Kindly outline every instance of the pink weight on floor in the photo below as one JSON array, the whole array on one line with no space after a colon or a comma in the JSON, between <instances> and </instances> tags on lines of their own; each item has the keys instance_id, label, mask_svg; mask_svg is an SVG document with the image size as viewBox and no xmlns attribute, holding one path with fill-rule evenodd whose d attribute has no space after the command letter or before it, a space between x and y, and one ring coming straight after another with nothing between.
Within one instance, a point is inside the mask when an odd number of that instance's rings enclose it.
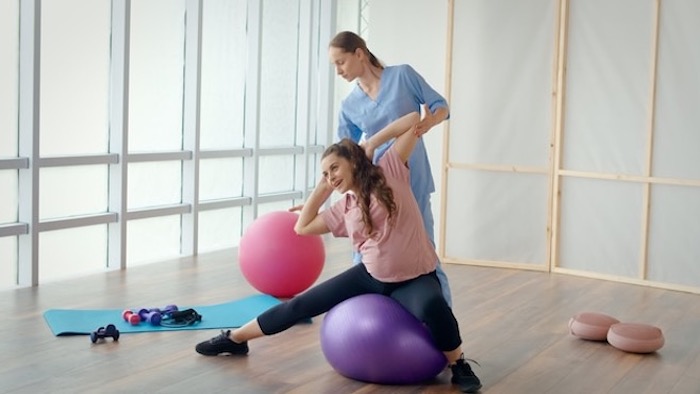
<instances>
[{"instance_id":1,"label":"pink weight on floor","mask_svg":"<svg viewBox=\"0 0 700 394\"><path fill-rule=\"evenodd\" d=\"M571 318L569 322L569 329L571 334L582 339L598 341L605 341L607 337L608 331L611 325L619 323L619 320L606 314L594 312L582 312Z\"/></svg>"},{"instance_id":2,"label":"pink weight on floor","mask_svg":"<svg viewBox=\"0 0 700 394\"><path fill-rule=\"evenodd\" d=\"M611 326L607 335L608 342L613 346L621 350L633 353L652 353L660 349L664 345L665 341L663 334L660 328L651 325L638 323L619 323Z\"/></svg>"}]
</instances>

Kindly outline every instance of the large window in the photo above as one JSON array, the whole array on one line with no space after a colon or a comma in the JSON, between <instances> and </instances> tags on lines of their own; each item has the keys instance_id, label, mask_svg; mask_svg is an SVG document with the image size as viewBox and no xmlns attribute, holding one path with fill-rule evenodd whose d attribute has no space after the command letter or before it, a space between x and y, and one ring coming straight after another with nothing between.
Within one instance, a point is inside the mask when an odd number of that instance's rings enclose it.
<instances>
[{"instance_id":1,"label":"large window","mask_svg":"<svg viewBox=\"0 0 700 394\"><path fill-rule=\"evenodd\" d=\"M332 91L326 48L336 3L317 0L174 0L133 1L119 0L73 0L55 1L25 0L0 2L0 277L0 288L33 285L103 270L143 264L167 258L236 246L246 226L261 213L288 208L305 197L318 176L315 163L330 135L328 98Z\"/></svg>"},{"instance_id":2,"label":"large window","mask_svg":"<svg viewBox=\"0 0 700 394\"><path fill-rule=\"evenodd\" d=\"M19 5L17 1L1 1L0 6L0 234L2 234L3 226L17 221L18 193L18 172L16 168L21 164L15 161L18 154L18 131L17 127L18 117L18 45ZM7 236L0 238L0 288L13 285L17 278L17 237L9 234L16 232L7 230Z\"/></svg>"}]
</instances>

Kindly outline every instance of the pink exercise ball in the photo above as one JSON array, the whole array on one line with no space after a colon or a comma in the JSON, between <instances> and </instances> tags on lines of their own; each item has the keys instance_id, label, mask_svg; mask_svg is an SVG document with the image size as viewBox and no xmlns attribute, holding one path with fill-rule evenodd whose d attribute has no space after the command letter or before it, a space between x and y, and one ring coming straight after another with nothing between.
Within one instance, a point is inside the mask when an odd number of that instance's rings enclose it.
<instances>
[{"instance_id":1,"label":"pink exercise ball","mask_svg":"<svg viewBox=\"0 0 700 394\"><path fill-rule=\"evenodd\" d=\"M243 275L250 284L260 292L281 298L290 298L306 290L317 280L321 273L325 259L325 250L322 238L318 235L302 236L296 234L294 227L298 217L296 213L284 211L276 211L258 217L245 231L240 241L238 254L240 267Z\"/></svg>"}]
</instances>

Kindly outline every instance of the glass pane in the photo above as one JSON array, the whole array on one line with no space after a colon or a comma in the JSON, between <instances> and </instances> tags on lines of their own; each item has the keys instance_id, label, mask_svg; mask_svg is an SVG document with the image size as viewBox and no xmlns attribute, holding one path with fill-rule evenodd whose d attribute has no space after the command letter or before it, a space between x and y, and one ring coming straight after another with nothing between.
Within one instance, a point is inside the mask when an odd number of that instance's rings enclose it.
<instances>
[{"instance_id":1,"label":"glass pane","mask_svg":"<svg viewBox=\"0 0 700 394\"><path fill-rule=\"evenodd\" d=\"M452 95L450 105L452 116L450 129L457 131L449 134L450 162L481 163L547 167L552 114L552 65L554 36L555 2L544 0L511 3L500 0L485 2L455 2L455 43L452 54L455 71L451 77ZM517 23L513 23L513 15L518 15ZM459 116L466 110L471 116ZM515 64L519 72L512 72Z\"/></svg>"},{"instance_id":2,"label":"glass pane","mask_svg":"<svg viewBox=\"0 0 700 394\"><path fill-rule=\"evenodd\" d=\"M202 252L234 247L238 246L241 234L241 207L199 212L199 251Z\"/></svg>"},{"instance_id":3,"label":"glass pane","mask_svg":"<svg viewBox=\"0 0 700 394\"><path fill-rule=\"evenodd\" d=\"M600 0L570 1L566 74L566 97L562 159L564 168L573 170L641 175L644 171L646 150L646 133L649 116L648 109L649 103L652 37L653 1L622 0L612 1Z\"/></svg>"},{"instance_id":4,"label":"glass pane","mask_svg":"<svg viewBox=\"0 0 700 394\"><path fill-rule=\"evenodd\" d=\"M296 65L298 45L299 1L281 0L264 0L262 8L263 15L261 47L260 114L260 146L288 146L295 144L296 96L297 69Z\"/></svg>"},{"instance_id":5,"label":"glass pane","mask_svg":"<svg viewBox=\"0 0 700 394\"><path fill-rule=\"evenodd\" d=\"M3 256L0 260L0 289L7 289L16 286L17 282L17 237L0 237L0 256Z\"/></svg>"},{"instance_id":6,"label":"glass pane","mask_svg":"<svg viewBox=\"0 0 700 394\"><path fill-rule=\"evenodd\" d=\"M247 12L245 0L209 0L204 3L203 12L202 44L201 105L200 146L202 150L212 149L235 148L243 146L243 136L245 93L245 73L247 61L246 22Z\"/></svg>"},{"instance_id":7,"label":"glass pane","mask_svg":"<svg viewBox=\"0 0 700 394\"><path fill-rule=\"evenodd\" d=\"M108 201L108 167L104 165L95 165L91 166L57 167L40 168L40 190L39 205L40 219L63 217L106 212Z\"/></svg>"},{"instance_id":8,"label":"glass pane","mask_svg":"<svg viewBox=\"0 0 700 394\"><path fill-rule=\"evenodd\" d=\"M141 265L164 260L170 258L178 257L180 253L180 238L181 236L180 225L181 216L177 215L169 216L129 221L127 224L127 266Z\"/></svg>"},{"instance_id":9,"label":"glass pane","mask_svg":"<svg viewBox=\"0 0 700 394\"><path fill-rule=\"evenodd\" d=\"M182 108L183 96L184 36L185 0L151 0L145 1L131 2L131 38L129 96L129 135L128 142L130 151L149 151L180 150L182 145Z\"/></svg>"},{"instance_id":10,"label":"glass pane","mask_svg":"<svg viewBox=\"0 0 700 394\"><path fill-rule=\"evenodd\" d=\"M40 125L41 129L40 150L42 156L66 155L107 152L108 146L108 115L111 2L107 0L64 0L42 2L41 51L41 106Z\"/></svg>"},{"instance_id":11,"label":"glass pane","mask_svg":"<svg viewBox=\"0 0 700 394\"><path fill-rule=\"evenodd\" d=\"M351 32L361 33L360 21L362 16L368 19L369 15L369 6L363 6L360 1L354 0L337 0L337 6L336 15L337 31L353 31ZM362 36L366 39L366 36Z\"/></svg>"},{"instance_id":12,"label":"glass pane","mask_svg":"<svg viewBox=\"0 0 700 394\"><path fill-rule=\"evenodd\" d=\"M18 114L18 70L19 14L19 1L0 1L0 156L17 156L18 140L17 128Z\"/></svg>"},{"instance_id":13,"label":"glass pane","mask_svg":"<svg viewBox=\"0 0 700 394\"><path fill-rule=\"evenodd\" d=\"M354 0L339 0L337 3L336 20L337 26L337 32L344 31L351 31L360 34L365 40L369 40L365 31L361 31L360 21L363 16L369 17L369 7L361 7L361 2ZM338 125L338 114L340 107L341 101L351 92L355 85L354 83L349 83L342 78L336 75L333 84L333 140L336 140L336 132ZM322 44L322 47L327 49L327 42L325 48ZM325 60L321 57L321 61Z\"/></svg>"},{"instance_id":14,"label":"glass pane","mask_svg":"<svg viewBox=\"0 0 700 394\"><path fill-rule=\"evenodd\" d=\"M700 47L696 43L700 33L700 24L697 19L700 14L700 2L690 1L667 1L662 4L659 39L657 89L655 105L656 114L655 118L653 158L653 175L663 177L700 179L700 157L697 153L697 148L700 144L700 110L700 79L697 74L700 67Z\"/></svg>"},{"instance_id":15,"label":"glass pane","mask_svg":"<svg viewBox=\"0 0 700 394\"><path fill-rule=\"evenodd\" d=\"M70 278L103 271L106 267L107 245L107 225L92 226L52 231L40 233L39 252L39 279L40 283Z\"/></svg>"},{"instance_id":16,"label":"glass pane","mask_svg":"<svg viewBox=\"0 0 700 394\"><path fill-rule=\"evenodd\" d=\"M308 175L309 175L307 187L310 189L314 188L318 181L321 176L321 170L320 162L321 154L310 154L310 160L308 170Z\"/></svg>"},{"instance_id":17,"label":"glass pane","mask_svg":"<svg viewBox=\"0 0 700 394\"><path fill-rule=\"evenodd\" d=\"M700 188L696 187L661 185L652 186L648 255L648 280L700 287L700 246L697 241L700 236L700 223L697 219L700 215Z\"/></svg>"},{"instance_id":18,"label":"glass pane","mask_svg":"<svg viewBox=\"0 0 700 394\"><path fill-rule=\"evenodd\" d=\"M0 173L0 194L0 223L13 223L17 221L18 217L18 172L15 170L2 170Z\"/></svg>"},{"instance_id":19,"label":"glass pane","mask_svg":"<svg viewBox=\"0 0 700 394\"><path fill-rule=\"evenodd\" d=\"M295 205L293 200L287 200L283 201L261 204L258 207L258 218L264 215L267 213L281 211L288 211L288 209Z\"/></svg>"},{"instance_id":20,"label":"glass pane","mask_svg":"<svg viewBox=\"0 0 700 394\"><path fill-rule=\"evenodd\" d=\"M547 177L543 175L465 170L449 171L446 208L449 215L446 219L445 243L447 256L465 260L484 260L496 262L511 262L542 265L546 264L547 216L546 198L548 191Z\"/></svg>"},{"instance_id":21,"label":"glass pane","mask_svg":"<svg viewBox=\"0 0 700 394\"><path fill-rule=\"evenodd\" d=\"M181 166L181 162L177 161L168 161L170 162L134 163L129 164L128 173L128 180L127 203L128 209L140 208L149 206L173 204L181 202L181 179L182 173Z\"/></svg>"},{"instance_id":22,"label":"glass pane","mask_svg":"<svg viewBox=\"0 0 700 394\"><path fill-rule=\"evenodd\" d=\"M259 164L259 194L263 194L279 192L285 192L294 190L294 181L295 177L294 170L294 156L261 156Z\"/></svg>"},{"instance_id":23,"label":"glass pane","mask_svg":"<svg viewBox=\"0 0 700 394\"><path fill-rule=\"evenodd\" d=\"M200 161L200 192L199 197L201 201L242 196L243 160L240 158L227 158L225 159L209 159Z\"/></svg>"},{"instance_id":24,"label":"glass pane","mask_svg":"<svg viewBox=\"0 0 700 394\"><path fill-rule=\"evenodd\" d=\"M636 278L639 274L640 247L642 223L642 185L631 182L619 182L603 180L579 178L564 178L561 184L559 266L584 271L631 278Z\"/></svg>"}]
</instances>

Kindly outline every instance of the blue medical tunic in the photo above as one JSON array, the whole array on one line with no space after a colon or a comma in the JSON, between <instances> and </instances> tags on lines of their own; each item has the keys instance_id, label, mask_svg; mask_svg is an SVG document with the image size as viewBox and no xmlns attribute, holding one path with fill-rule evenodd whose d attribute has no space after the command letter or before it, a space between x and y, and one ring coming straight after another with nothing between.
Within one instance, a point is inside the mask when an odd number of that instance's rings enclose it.
<instances>
[{"instance_id":1,"label":"blue medical tunic","mask_svg":"<svg viewBox=\"0 0 700 394\"><path fill-rule=\"evenodd\" d=\"M439 94L409 65L386 66L381 75L379 92L376 101L372 99L357 85L342 102L339 116L338 139L349 138L357 142L364 138L370 137L397 119L411 112L421 112L421 104L427 104L432 112L441 107L447 107L447 101ZM424 141L420 138L409 160L412 191L422 209L429 200L429 195L435 191L434 181ZM376 150L375 161L383 154L393 141L390 141Z\"/></svg>"}]
</instances>

